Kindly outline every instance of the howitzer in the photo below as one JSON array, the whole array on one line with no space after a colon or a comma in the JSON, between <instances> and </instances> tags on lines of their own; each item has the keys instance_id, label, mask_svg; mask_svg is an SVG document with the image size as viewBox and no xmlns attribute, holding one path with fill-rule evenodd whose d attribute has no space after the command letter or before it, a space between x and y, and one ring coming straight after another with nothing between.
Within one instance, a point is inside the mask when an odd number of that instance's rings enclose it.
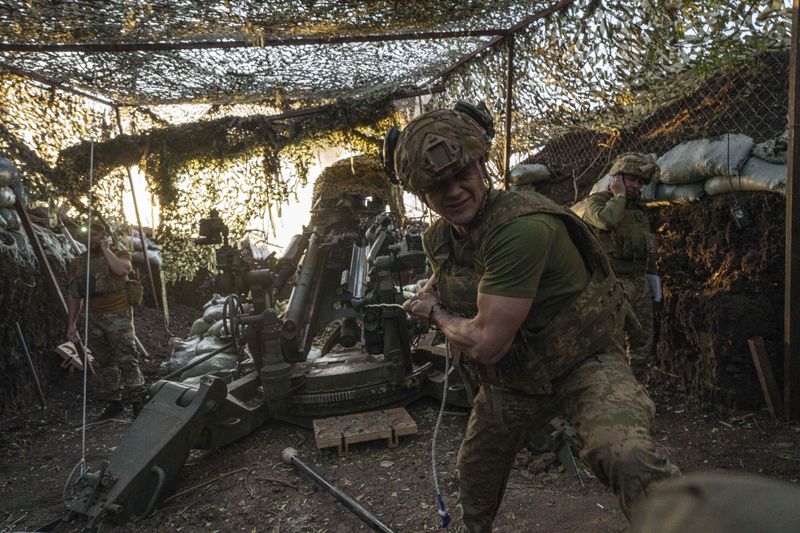
<instances>
[{"instance_id":1,"label":"howitzer","mask_svg":"<svg viewBox=\"0 0 800 533\"><path fill-rule=\"evenodd\" d=\"M417 228L400 229L399 216L384 212L384 204L376 205L350 197L349 205L317 206L303 234L295 237L273 269L242 271L243 262L226 251L218 265L223 283L234 290L224 304L224 330L240 355L240 375L229 383L208 375L195 386L163 379L150 387L151 397L118 447L98 471L84 473L77 483L78 495L69 506L69 515L85 517L90 528L105 524L120 524L146 516L165 498L191 449L215 449L245 436L272 418L308 426L316 418L407 404L427 393L441 398L441 363L432 352L421 349L412 354L412 338L422 330L401 310L403 275L424 270L425 260ZM295 273L294 285L285 313L279 314L274 306L277 296ZM309 361L311 343L322 330L331 330L318 358ZM468 405L463 389L454 384L447 395L452 404ZM182 369L169 375L180 376Z\"/></svg>"}]
</instances>

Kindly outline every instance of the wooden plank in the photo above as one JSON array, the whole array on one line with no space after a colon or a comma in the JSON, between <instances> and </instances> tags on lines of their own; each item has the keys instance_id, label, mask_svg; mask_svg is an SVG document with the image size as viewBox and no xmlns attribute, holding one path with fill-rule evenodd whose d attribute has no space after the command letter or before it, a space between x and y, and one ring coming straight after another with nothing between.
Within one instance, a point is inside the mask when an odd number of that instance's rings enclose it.
<instances>
[{"instance_id":1,"label":"wooden plank","mask_svg":"<svg viewBox=\"0 0 800 533\"><path fill-rule=\"evenodd\" d=\"M782 408L781 395L770 364L765 344L762 337L756 337L747 340L762 390L770 415L775 418L780 415Z\"/></svg>"},{"instance_id":2,"label":"wooden plank","mask_svg":"<svg viewBox=\"0 0 800 533\"><path fill-rule=\"evenodd\" d=\"M399 437L417 433L417 425L404 408L394 408L383 410L366 412L314 420L313 424L316 444L318 449L336 447L340 456L346 454L349 450L349 445L362 442L386 439L388 446L392 448L397 446Z\"/></svg>"},{"instance_id":3,"label":"wooden plank","mask_svg":"<svg viewBox=\"0 0 800 533\"><path fill-rule=\"evenodd\" d=\"M800 337L800 305L800 273L794 260L800 252L800 202L794 202L794 195L800 188L800 140L798 136L800 125L800 106L798 106L798 45L800 25L800 0L794 0L793 5L789 87L788 170L786 193L785 270L784 315L784 373L785 415L787 419L800 419Z\"/></svg>"}]
</instances>

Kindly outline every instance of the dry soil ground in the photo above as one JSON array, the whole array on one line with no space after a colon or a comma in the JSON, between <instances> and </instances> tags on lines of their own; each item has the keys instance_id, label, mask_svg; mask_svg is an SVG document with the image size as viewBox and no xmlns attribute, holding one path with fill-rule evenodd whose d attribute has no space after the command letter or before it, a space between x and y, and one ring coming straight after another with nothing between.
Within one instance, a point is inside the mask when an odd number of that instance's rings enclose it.
<instances>
[{"instance_id":1,"label":"dry soil ground","mask_svg":"<svg viewBox=\"0 0 800 533\"><path fill-rule=\"evenodd\" d=\"M300 456L397 531L434 531L438 526L430 461L430 440L439 406L425 399L408 407L420 430L416 436L402 438L398 448L390 449L383 442L353 445L348 456L339 458L334 450L317 450L310 430L270 421L255 433L223 449L212 452L194 452L179 476L172 496L158 511L138 523L114 529L118 531L222 531L309 532L366 530L359 520L309 479L282 463L280 453L287 446L298 448ZM49 406L45 412L35 407L1 423L0 432L0 531L33 530L61 515L66 480L81 456L80 407L81 380L72 375L59 389L48 391ZM650 386L659 409L654 428L655 438L685 472L719 469L760 473L797 482L800 477L800 424L772 421L765 410L740 412L714 409L662 391L656 382ZM523 452L519 456L495 525L497 531L585 532L624 531L625 521L612 494L584 470L580 480L567 475L551 460ZM450 531L460 531L454 475L455 456L466 424L466 414L453 410L444 416L437 460L445 497L455 523ZM89 427L86 436L86 459L95 468L122 438L131 421L123 419ZM164 342L168 336L149 310L142 310L138 322L152 359L144 365L150 380L156 379L157 361L168 355ZM188 311L172 331L182 336L193 318ZM57 531L78 530L77 524L64 524ZM92 414L102 405L90 403Z\"/></svg>"}]
</instances>

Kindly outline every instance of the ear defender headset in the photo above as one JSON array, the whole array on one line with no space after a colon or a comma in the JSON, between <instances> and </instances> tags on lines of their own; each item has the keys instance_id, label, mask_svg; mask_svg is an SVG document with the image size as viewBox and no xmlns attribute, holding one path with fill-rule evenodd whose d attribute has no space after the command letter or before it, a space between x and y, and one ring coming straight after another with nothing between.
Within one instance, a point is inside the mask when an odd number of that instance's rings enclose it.
<instances>
[{"instance_id":1,"label":"ear defender headset","mask_svg":"<svg viewBox=\"0 0 800 533\"><path fill-rule=\"evenodd\" d=\"M492 116L484 102L475 105L466 101L458 101L453 109L458 112L465 114L477 123L483 130L487 145L490 144L495 135L494 122ZM380 155L384 169L393 184L400 184L394 166L394 159L395 151L401 132L400 128L392 127L386 133Z\"/></svg>"}]
</instances>

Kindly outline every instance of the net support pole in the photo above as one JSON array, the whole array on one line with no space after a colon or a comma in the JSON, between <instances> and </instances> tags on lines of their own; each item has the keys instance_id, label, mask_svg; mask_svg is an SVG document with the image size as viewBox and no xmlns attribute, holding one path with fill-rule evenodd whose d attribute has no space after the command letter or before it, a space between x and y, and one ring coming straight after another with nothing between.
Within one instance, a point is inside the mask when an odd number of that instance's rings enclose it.
<instances>
[{"instance_id":1,"label":"net support pole","mask_svg":"<svg viewBox=\"0 0 800 533\"><path fill-rule=\"evenodd\" d=\"M800 337L800 305L800 273L794 260L800 252L800 202L794 202L794 194L800 190L800 127L800 107L798 101L798 47L800 24L800 0L794 0L793 5L789 86L788 169L786 195L786 206L784 322L784 379L785 415L787 419L800 419Z\"/></svg>"},{"instance_id":2,"label":"net support pole","mask_svg":"<svg viewBox=\"0 0 800 533\"><path fill-rule=\"evenodd\" d=\"M504 166L503 179L504 187L507 191L509 185L510 160L511 154L511 126L513 99L513 85L514 81L513 77L514 61L514 34L510 34L506 39L507 53L507 69L505 93L505 122L504 151Z\"/></svg>"},{"instance_id":3,"label":"net support pole","mask_svg":"<svg viewBox=\"0 0 800 533\"><path fill-rule=\"evenodd\" d=\"M152 294L154 305L157 310L161 308L159 301L152 270L147 251L147 243L141 220L134 184L132 172L129 165L125 165L128 177L138 229L144 261L148 275L149 283ZM123 134L122 123L119 109L115 107L115 113L120 136Z\"/></svg>"}]
</instances>

